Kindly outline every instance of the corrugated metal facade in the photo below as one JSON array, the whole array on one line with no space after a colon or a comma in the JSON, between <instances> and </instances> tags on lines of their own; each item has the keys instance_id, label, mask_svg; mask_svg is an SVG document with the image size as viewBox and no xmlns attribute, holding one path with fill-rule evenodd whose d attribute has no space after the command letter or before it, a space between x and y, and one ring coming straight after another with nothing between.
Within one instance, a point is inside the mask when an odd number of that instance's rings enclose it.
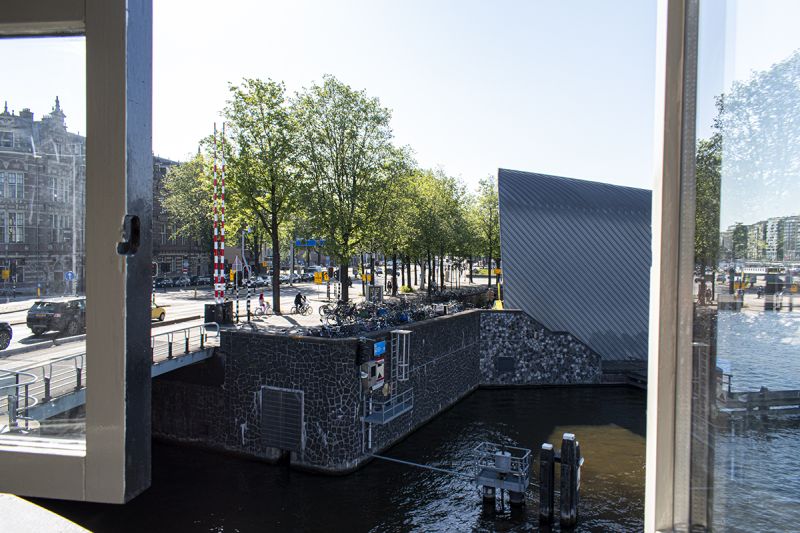
<instances>
[{"instance_id":1,"label":"corrugated metal facade","mask_svg":"<svg viewBox=\"0 0 800 533\"><path fill-rule=\"evenodd\" d=\"M647 360L649 281L651 258L651 191L520 171L500 169L498 173L501 249L506 308L520 308L551 330L570 332L598 353L606 361Z\"/></svg>"}]
</instances>

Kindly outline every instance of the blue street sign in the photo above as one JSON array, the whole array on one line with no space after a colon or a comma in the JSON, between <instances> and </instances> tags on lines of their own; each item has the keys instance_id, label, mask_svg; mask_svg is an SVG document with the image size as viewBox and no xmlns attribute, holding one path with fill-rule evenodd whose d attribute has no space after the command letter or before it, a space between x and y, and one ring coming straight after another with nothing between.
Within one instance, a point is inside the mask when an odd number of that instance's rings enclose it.
<instances>
[{"instance_id":1,"label":"blue street sign","mask_svg":"<svg viewBox=\"0 0 800 533\"><path fill-rule=\"evenodd\" d=\"M325 239L320 239L311 238L309 239L295 239L295 247L308 247L325 246Z\"/></svg>"},{"instance_id":2,"label":"blue street sign","mask_svg":"<svg viewBox=\"0 0 800 533\"><path fill-rule=\"evenodd\" d=\"M67 271L64 273L64 277L65 281L72 281L75 279L75 275L73 271Z\"/></svg>"},{"instance_id":3,"label":"blue street sign","mask_svg":"<svg viewBox=\"0 0 800 533\"><path fill-rule=\"evenodd\" d=\"M386 341L379 341L374 344L374 356L379 356L385 354L386 350Z\"/></svg>"}]
</instances>

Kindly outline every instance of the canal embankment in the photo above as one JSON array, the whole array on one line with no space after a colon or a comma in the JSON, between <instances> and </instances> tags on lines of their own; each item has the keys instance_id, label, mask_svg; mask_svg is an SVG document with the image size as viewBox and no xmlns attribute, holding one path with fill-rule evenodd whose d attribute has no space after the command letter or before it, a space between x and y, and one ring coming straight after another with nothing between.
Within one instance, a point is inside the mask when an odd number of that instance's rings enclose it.
<instances>
[{"instance_id":1,"label":"canal embankment","mask_svg":"<svg viewBox=\"0 0 800 533\"><path fill-rule=\"evenodd\" d=\"M288 458L294 467L329 473L346 473L363 465L370 457L400 441L481 386L594 385L602 382L602 359L571 334L550 331L521 311L472 310L405 325L404 367L392 359L400 357L397 334L386 331L370 333L363 338L334 339L266 334L242 329L224 331L216 356L208 361L153 379L153 433L157 438L272 461Z\"/></svg>"}]
</instances>

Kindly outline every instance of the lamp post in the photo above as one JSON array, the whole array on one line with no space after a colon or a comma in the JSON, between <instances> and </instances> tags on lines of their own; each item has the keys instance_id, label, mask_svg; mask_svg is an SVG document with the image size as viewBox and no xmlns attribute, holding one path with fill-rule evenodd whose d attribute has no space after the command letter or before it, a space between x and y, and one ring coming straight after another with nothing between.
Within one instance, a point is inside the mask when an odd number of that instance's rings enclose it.
<instances>
[{"instance_id":1,"label":"lamp post","mask_svg":"<svg viewBox=\"0 0 800 533\"><path fill-rule=\"evenodd\" d=\"M249 279L249 268L246 260L245 247L245 233L252 233L252 229L248 226L248 227L242 229L242 245L241 249L242 257L243 268L247 267L248 277Z\"/></svg>"}]
</instances>

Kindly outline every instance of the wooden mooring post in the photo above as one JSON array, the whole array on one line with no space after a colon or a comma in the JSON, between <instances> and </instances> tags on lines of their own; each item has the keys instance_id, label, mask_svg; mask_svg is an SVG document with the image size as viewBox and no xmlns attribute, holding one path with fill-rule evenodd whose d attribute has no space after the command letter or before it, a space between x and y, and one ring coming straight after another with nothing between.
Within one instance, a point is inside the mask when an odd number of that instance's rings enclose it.
<instances>
[{"instance_id":1,"label":"wooden mooring post","mask_svg":"<svg viewBox=\"0 0 800 533\"><path fill-rule=\"evenodd\" d=\"M583 461L581 456L579 443L573 433L565 433L563 437L560 452L555 450L552 444L544 443L541 448L540 455L539 520L541 524L551 524L554 517L554 498L555 494L554 485L554 479L555 463L561 463L560 496L560 523L562 527L573 527L577 524L580 481L580 471Z\"/></svg>"},{"instance_id":2,"label":"wooden mooring post","mask_svg":"<svg viewBox=\"0 0 800 533\"><path fill-rule=\"evenodd\" d=\"M539 522L548 524L552 523L554 514L554 491L555 457L553 445L549 443L545 443L541 445L540 458L539 495L540 499L539 508Z\"/></svg>"}]
</instances>

